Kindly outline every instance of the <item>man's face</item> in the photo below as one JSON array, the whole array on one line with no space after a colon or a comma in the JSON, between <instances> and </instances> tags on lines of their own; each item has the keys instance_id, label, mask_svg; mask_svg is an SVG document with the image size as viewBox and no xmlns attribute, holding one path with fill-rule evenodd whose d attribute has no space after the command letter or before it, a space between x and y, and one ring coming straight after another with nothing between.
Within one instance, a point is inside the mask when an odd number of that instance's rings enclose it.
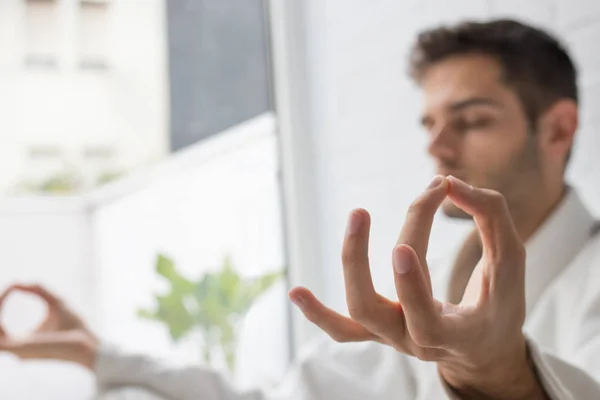
<instances>
[{"instance_id":1,"label":"man's face","mask_svg":"<svg viewBox=\"0 0 600 400\"><path fill-rule=\"evenodd\" d=\"M503 82L500 64L493 58L482 55L466 55L452 57L435 64L428 69L422 81L422 87L425 100L422 123L429 136L429 154L434 158L438 174L455 176L474 186L497 190L505 196L510 206L517 206L527 195L533 181L539 179L539 151L521 102L514 91ZM447 199L441 207L447 216L461 218L470 217Z\"/></svg>"}]
</instances>

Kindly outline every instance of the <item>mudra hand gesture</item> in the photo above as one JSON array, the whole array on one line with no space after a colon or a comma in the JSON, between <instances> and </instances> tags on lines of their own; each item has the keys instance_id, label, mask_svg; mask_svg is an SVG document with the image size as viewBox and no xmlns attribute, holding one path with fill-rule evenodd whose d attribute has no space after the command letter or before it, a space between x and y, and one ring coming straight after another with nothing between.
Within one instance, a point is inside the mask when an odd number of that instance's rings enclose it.
<instances>
[{"instance_id":1,"label":"mudra hand gesture","mask_svg":"<svg viewBox=\"0 0 600 400\"><path fill-rule=\"evenodd\" d=\"M323 305L309 290L300 287L290 290L290 297L300 308L306 317L337 341L349 342L374 340L391 346L401 352L423 360L437 362L439 373L447 385L465 398L543 398L528 359L526 341L522 332L525 315L525 249L517 233L503 197L495 191L475 188L455 178L438 176L410 207L396 245L392 253L393 272L398 300L390 300L375 292L371 276L368 254L370 223L369 213L361 209L354 210L350 215L343 247L342 258L349 318L341 315ZM431 228L436 211L446 197L473 217L483 245L483 256L475 268L460 304L451 304L434 298L426 257ZM509 385L515 393L505 393Z\"/></svg>"}]
</instances>

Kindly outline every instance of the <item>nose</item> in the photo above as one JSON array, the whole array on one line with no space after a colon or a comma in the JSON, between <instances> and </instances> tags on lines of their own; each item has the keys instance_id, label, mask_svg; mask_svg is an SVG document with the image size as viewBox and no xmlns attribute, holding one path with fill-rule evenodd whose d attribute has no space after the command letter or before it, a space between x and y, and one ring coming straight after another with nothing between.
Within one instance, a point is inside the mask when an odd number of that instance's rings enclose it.
<instances>
[{"instance_id":1,"label":"nose","mask_svg":"<svg viewBox=\"0 0 600 400\"><path fill-rule=\"evenodd\" d=\"M429 132L429 137L428 152L433 158L447 162L454 161L457 159L459 152L459 144L457 134L453 133L449 126L445 124L440 124L440 126L432 128Z\"/></svg>"}]
</instances>

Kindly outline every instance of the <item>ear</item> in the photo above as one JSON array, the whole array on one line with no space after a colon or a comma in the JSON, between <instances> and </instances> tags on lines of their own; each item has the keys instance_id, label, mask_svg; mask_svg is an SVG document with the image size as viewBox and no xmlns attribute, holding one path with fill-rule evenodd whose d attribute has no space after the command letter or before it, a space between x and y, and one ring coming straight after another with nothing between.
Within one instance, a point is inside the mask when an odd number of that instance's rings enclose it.
<instances>
[{"instance_id":1,"label":"ear","mask_svg":"<svg viewBox=\"0 0 600 400\"><path fill-rule=\"evenodd\" d=\"M552 104L540 119L538 126L539 130L538 135L541 142L540 145L548 158L557 162L564 162L567 155L571 149L574 141L574 136L578 127L578 107L575 101L568 99L562 99Z\"/></svg>"}]
</instances>

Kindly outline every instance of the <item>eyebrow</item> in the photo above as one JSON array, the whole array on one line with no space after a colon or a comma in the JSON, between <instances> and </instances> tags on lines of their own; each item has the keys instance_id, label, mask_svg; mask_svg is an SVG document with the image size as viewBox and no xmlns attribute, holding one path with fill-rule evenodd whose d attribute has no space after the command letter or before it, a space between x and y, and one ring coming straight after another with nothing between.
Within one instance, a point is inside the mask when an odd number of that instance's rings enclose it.
<instances>
[{"instance_id":1,"label":"eyebrow","mask_svg":"<svg viewBox=\"0 0 600 400\"><path fill-rule=\"evenodd\" d=\"M503 105L499 102L495 100L487 98L481 97L474 97L459 101L451 104L448 108L449 111L453 113L458 112L470 107L477 106L489 106L497 108L503 108ZM431 116L425 115L420 119L421 125L426 126L431 120Z\"/></svg>"},{"instance_id":2,"label":"eyebrow","mask_svg":"<svg viewBox=\"0 0 600 400\"><path fill-rule=\"evenodd\" d=\"M449 110L452 112L456 112L472 106L490 106L500 108L502 108L502 104L495 100L487 98L477 97L466 99L462 101L456 102L450 105Z\"/></svg>"}]
</instances>

